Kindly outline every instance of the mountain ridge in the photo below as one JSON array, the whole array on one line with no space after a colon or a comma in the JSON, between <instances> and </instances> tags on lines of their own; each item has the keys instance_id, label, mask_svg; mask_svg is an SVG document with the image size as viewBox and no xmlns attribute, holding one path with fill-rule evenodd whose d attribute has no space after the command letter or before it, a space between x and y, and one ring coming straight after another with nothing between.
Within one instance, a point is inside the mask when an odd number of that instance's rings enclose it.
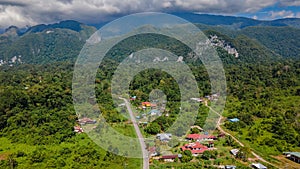
<instances>
[{"instance_id":1,"label":"mountain ridge","mask_svg":"<svg viewBox=\"0 0 300 169\"><path fill-rule=\"evenodd\" d=\"M201 23L203 24L217 26L217 25L222 26L233 26L230 28L236 29L240 29L245 28L251 26L277 26L275 27L288 26L298 28L300 28L300 18L287 18L271 20L256 20L251 18L234 16L215 15L207 14L187 13L174 13L172 14L187 20L193 23Z\"/></svg>"},{"instance_id":2,"label":"mountain ridge","mask_svg":"<svg viewBox=\"0 0 300 169\"><path fill-rule=\"evenodd\" d=\"M201 14L181 13L182 16L189 17L190 21L196 23L201 21L205 23L196 24L202 31L213 30L223 35L229 36L227 40L234 46L237 47L238 53L242 54L238 59L247 62L254 62L256 59L267 60L277 59L279 55L285 58L299 58L300 49L296 42L300 42L300 29L296 28L299 21L300 26L300 19L283 19L271 21L260 21L243 17L224 16ZM42 24L31 27L25 30L12 26L6 29L4 33L0 35L0 65L15 63L43 63L69 60L74 61L88 38L97 30L95 27L71 20L67 20L51 24ZM221 24L226 22L227 25ZM292 35L288 34L292 31ZM288 25L295 25L293 27Z\"/></svg>"},{"instance_id":3,"label":"mountain ridge","mask_svg":"<svg viewBox=\"0 0 300 169\"><path fill-rule=\"evenodd\" d=\"M182 18L190 22L216 26L232 26L239 29L251 26L277 26L275 27L282 26L288 26L298 28L300 28L300 18L285 18L270 20L262 20L239 16L216 15L212 14L202 14L186 12L179 12L175 13L169 13ZM60 21L56 23L44 24L38 24L30 27L24 28L17 28L23 31L20 31L24 33L30 32L41 31L50 27L55 28L63 28L62 25L66 28L78 31L80 25L86 25L95 27L98 29L116 18L112 19L112 20L98 23L86 23L80 22L73 20L66 20ZM0 30L0 34L3 34L8 28ZM9 27L17 27L12 25ZM72 28L70 26L73 24Z\"/></svg>"}]
</instances>

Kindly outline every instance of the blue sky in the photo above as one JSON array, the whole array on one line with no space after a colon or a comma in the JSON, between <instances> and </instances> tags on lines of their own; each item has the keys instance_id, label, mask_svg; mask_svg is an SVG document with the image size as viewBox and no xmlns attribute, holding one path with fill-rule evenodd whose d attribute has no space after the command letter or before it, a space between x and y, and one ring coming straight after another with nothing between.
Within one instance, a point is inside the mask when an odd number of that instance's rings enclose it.
<instances>
[{"instance_id":1,"label":"blue sky","mask_svg":"<svg viewBox=\"0 0 300 169\"><path fill-rule=\"evenodd\" d=\"M270 20L282 18L288 18L293 17L300 18L300 0L52 0L48 1L42 0L0 0L0 29L13 25L20 27L31 26L43 23L52 23L64 20L76 20L85 23L98 23L104 21L108 21L117 17L139 12L185 12L204 13L235 16L243 16L256 19L266 20Z\"/></svg>"},{"instance_id":2,"label":"blue sky","mask_svg":"<svg viewBox=\"0 0 300 169\"><path fill-rule=\"evenodd\" d=\"M264 20L270 20L286 18L300 18L300 6L284 6L279 3L277 3L264 8L261 9L261 10L253 12L254 13L238 13L235 15L240 16L248 17L250 18Z\"/></svg>"}]
</instances>

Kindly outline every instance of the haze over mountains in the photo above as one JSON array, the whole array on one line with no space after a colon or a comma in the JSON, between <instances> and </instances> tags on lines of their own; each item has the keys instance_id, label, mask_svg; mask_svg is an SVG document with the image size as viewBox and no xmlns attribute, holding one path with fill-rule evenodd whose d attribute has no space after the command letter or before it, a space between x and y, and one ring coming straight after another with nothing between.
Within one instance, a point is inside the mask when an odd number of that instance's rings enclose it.
<instances>
[{"instance_id":1,"label":"haze over mountains","mask_svg":"<svg viewBox=\"0 0 300 169\"><path fill-rule=\"evenodd\" d=\"M241 54L238 59L249 62L259 59L269 59L281 57L300 58L300 19L292 18L269 21L261 21L243 17L223 16L189 13L174 13L176 15L194 23L208 35L214 35L218 34L224 40L232 45ZM69 60L74 61L86 40L100 27L103 26L104 22L97 25L87 25L74 21L69 20L47 25L42 24L27 28L19 28L12 26L6 29L0 36L0 65L10 64L31 63L44 63L56 61L62 61Z\"/></svg>"}]
</instances>

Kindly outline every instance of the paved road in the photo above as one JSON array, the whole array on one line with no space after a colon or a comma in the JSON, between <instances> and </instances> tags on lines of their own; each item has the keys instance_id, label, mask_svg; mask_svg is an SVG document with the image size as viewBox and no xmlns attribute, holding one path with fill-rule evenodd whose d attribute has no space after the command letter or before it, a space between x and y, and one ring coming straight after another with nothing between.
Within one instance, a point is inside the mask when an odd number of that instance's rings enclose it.
<instances>
[{"instance_id":1,"label":"paved road","mask_svg":"<svg viewBox=\"0 0 300 169\"><path fill-rule=\"evenodd\" d=\"M140 142L142 152L143 156L143 169L149 169L149 165L148 152L146 148L146 144L145 143L144 138L139 128L134 115L130 106L130 103L124 98L119 98L123 100L124 100L126 106L130 116L132 122L135 130Z\"/></svg>"},{"instance_id":2,"label":"paved road","mask_svg":"<svg viewBox=\"0 0 300 169\"><path fill-rule=\"evenodd\" d=\"M212 111L220 116L218 121L217 124L217 128L218 130L226 135L230 136L231 137L242 147L244 147L244 144L241 142L239 140L229 133L225 131L221 128L221 122L224 117L216 111L209 106L208 105L206 101L205 104L205 105ZM259 160L272 166L277 167L277 166L267 161L255 153L256 152L251 151L252 154Z\"/></svg>"}]
</instances>

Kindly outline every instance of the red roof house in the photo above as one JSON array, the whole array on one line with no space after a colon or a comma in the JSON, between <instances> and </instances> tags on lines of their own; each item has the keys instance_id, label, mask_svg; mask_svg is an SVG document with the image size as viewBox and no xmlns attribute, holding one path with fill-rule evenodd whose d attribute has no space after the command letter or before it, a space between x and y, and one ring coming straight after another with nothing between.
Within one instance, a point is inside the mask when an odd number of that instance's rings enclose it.
<instances>
[{"instance_id":1,"label":"red roof house","mask_svg":"<svg viewBox=\"0 0 300 169\"><path fill-rule=\"evenodd\" d=\"M83 129L79 126L74 126L74 132L79 133L83 133Z\"/></svg>"},{"instance_id":2,"label":"red roof house","mask_svg":"<svg viewBox=\"0 0 300 169\"><path fill-rule=\"evenodd\" d=\"M164 159L173 159L178 158L178 155L165 155L160 158Z\"/></svg>"},{"instance_id":3,"label":"red roof house","mask_svg":"<svg viewBox=\"0 0 300 169\"><path fill-rule=\"evenodd\" d=\"M198 142L194 142L196 143L192 143L186 144L183 146L181 148L182 151L189 150L191 151L193 155L195 155L202 154L203 152L208 150L208 147L203 145Z\"/></svg>"},{"instance_id":4,"label":"red roof house","mask_svg":"<svg viewBox=\"0 0 300 169\"><path fill-rule=\"evenodd\" d=\"M217 137L212 135L208 135L198 134L189 134L186 138L190 140L198 141L207 140L213 140L217 139Z\"/></svg>"},{"instance_id":5,"label":"red roof house","mask_svg":"<svg viewBox=\"0 0 300 169\"><path fill-rule=\"evenodd\" d=\"M142 102L142 106L150 107L151 105L151 103L149 102Z\"/></svg>"},{"instance_id":6,"label":"red roof house","mask_svg":"<svg viewBox=\"0 0 300 169\"><path fill-rule=\"evenodd\" d=\"M179 155L165 155L160 158L166 162L174 162L175 159L179 157Z\"/></svg>"}]
</instances>

